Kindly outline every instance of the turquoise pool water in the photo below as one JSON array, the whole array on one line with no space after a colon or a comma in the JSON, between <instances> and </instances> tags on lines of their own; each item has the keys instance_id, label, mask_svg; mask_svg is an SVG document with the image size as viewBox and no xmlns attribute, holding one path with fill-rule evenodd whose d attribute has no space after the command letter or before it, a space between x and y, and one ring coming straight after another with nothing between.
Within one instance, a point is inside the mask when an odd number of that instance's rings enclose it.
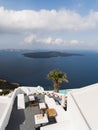
<instances>
[{"instance_id":1,"label":"turquoise pool water","mask_svg":"<svg viewBox=\"0 0 98 130\"><path fill-rule=\"evenodd\" d=\"M61 94L63 94L67 95L68 94L68 90L59 90L60 95Z\"/></svg>"}]
</instances>

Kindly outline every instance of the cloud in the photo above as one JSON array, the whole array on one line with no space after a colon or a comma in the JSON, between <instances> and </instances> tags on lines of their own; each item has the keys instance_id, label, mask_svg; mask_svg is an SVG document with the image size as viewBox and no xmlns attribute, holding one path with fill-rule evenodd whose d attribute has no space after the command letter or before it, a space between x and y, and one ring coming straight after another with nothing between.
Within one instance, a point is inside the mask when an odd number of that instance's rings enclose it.
<instances>
[{"instance_id":1,"label":"cloud","mask_svg":"<svg viewBox=\"0 0 98 130\"><path fill-rule=\"evenodd\" d=\"M37 40L37 36L36 35L32 35L32 34L24 38L24 43L31 44Z\"/></svg>"},{"instance_id":2,"label":"cloud","mask_svg":"<svg viewBox=\"0 0 98 130\"><path fill-rule=\"evenodd\" d=\"M43 49L41 48L46 49L44 48L51 49L93 49L97 47L98 47L97 42L91 42L75 39L71 39L67 40L69 39L64 39L59 37L55 37L55 38L51 36L47 37L44 37L44 38L40 36L36 35L35 37L34 34L31 35L31 33L29 37L29 35L24 38L24 39L28 39L30 38L30 43L29 40L23 40L25 41L24 44L24 48L26 44L26 47L30 48L34 48L32 49L36 48L39 49L37 48ZM32 41L31 39L34 35L34 39L32 38Z\"/></svg>"},{"instance_id":3,"label":"cloud","mask_svg":"<svg viewBox=\"0 0 98 130\"><path fill-rule=\"evenodd\" d=\"M53 43L53 39L50 37L46 38L40 38L38 39L37 37L36 42L48 44L52 44Z\"/></svg>"},{"instance_id":4,"label":"cloud","mask_svg":"<svg viewBox=\"0 0 98 130\"><path fill-rule=\"evenodd\" d=\"M71 44L76 45L80 43L80 41L76 40L71 40L70 42Z\"/></svg>"},{"instance_id":5,"label":"cloud","mask_svg":"<svg viewBox=\"0 0 98 130\"><path fill-rule=\"evenodd\" d=\"M75 12L70 10L63 9L56 11L58 10L47 10L43 9L38 11L32 10L22 10L18 11L12 10L8 10L3 7L0 7L0 31L3 32L17 32L34 31L43 31L43 32L48 30L49 31L69 31L82 31L86 30L95 29L98 27L98 12L91 11L87 16L82 16L79 14Z\"/></svg>"},{"instance_id":6,"label":"cloud","mask_svg":"<svg viewBox=\"0 0 98 130\"><path fill-rule=\"evenodd\" d=\"M56 38L54 41L54 43L59 45L60 44L64 43L66 41L60 38Z\"/></svg>"},{"instance_id":7,"label":"cloud","mask_svg":"<svg viewBox=\"0 0 98 130\"><path fill-rule=\"evenodd\" d=\"M24 38L24 43L29 44L41 43L48 44L61 44L59 43L63 42L63 40L59 38L53 39L55 38L50 37L42 38L34 34L31 34L27 36Z\"/></svg>"},{"instance_id":8,"label":"cloud","mask_svg":"<svg viewBox=\"0 0 98 130\"><path fill-rule=\"evenodd\" d=\"M41 38L38 40L36 41L46 44L57 44L58 45L64 42L65 41L60 38L56 38L48 37L46 38Z\"/></svg>"},{"instance_id":9,"label":"cloud","mask_svg":"<svg viewBox=\"0 0 98 130\"><path fill-rule=\"evenodd\" d=\"M32 34L29 35L24 38L24 44L32 45L37 44L41 45L40 44L46 45L50 45L65 46L79 46L77 45L85 44L85 42L84 41L80 41L75 39L70 40L66 40L62 38L57 37L55 38L49 37L43 38L39 36Z\"/></svg>"}]
</instances>

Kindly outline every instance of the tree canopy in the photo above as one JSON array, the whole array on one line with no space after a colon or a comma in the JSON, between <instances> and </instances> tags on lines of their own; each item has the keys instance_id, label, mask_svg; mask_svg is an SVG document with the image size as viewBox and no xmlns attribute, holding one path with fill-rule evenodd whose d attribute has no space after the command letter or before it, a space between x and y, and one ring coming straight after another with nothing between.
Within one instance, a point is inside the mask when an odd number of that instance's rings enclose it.
<instances>
[{"instance_id":1,"label":"tree canopy","mask_svg":"<svg viewBox=\"0 0 98 130\"><path fill-rule=\"evenodd\" d=\"M54 89L57 93L59 90L59 88L62 82L68 82L66 83L70 82L68 81L66 73L62 71L58 70L53 70L49 72L47 76L49 80L50 78L53 82Z\"/></svg>"}]
</instances>

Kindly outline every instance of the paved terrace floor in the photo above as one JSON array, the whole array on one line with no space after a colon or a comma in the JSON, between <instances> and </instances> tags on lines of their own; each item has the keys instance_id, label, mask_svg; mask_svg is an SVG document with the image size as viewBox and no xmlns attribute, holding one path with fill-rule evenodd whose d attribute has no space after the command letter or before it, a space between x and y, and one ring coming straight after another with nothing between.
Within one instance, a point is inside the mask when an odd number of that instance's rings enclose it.
<instances>
[{"instance_id":1,"label":"paved terrace floor","mask_svg":"<svg viewBox=\"0 0 98 130\"><path fill-rule=\"evenodd\" d=\"M9 123L5 130L35 130L35 126L34 117L35 114L39 114L40 113L39 108L38 106L34 106L30 107L28 103L28 98L26 95L25 98L26 107L27 108L18 110L17 107L17 97L15 100L13 108L9 122ZM44 101L44 96L42 95L37 96L35 97L38 102L40 102Z\"/></svg>"},{"instance_id":2,"label":"paved terrace floor","mask_svg":"<svg viewBox=\"0 0 98 130\"><path fill-rule=\"evenodd\" d=\"M38 114L40 113L39 106L34 106L30 107L29 102L29 100L27 96L25 96L25 100L26 108L24 109L17 109L17 97L15 100L12 111L8 126L7 126L5 130L37 130L35 129L36 125L35 127L34 115ZM44 102L44 95L40 95L42 94L38 95L35 96L36 102ZM60 100L56 98L55 100Z\"/></svg>"}]
</instances>

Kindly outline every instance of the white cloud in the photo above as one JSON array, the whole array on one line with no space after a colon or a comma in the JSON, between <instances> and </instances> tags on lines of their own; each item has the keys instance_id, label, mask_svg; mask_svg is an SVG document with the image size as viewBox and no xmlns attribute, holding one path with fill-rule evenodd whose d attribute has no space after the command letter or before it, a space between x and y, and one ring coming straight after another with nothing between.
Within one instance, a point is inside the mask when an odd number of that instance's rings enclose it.
<instances>
[{"instance_id":1,"label":"white cloud","mask_svg":"<svg viewBox=\"0 0 98 130\"><path fill-rule=\"evenodd\" d=\"M24 43L29 44L39 43L50 44L59 44L64 43L64 40L60 38L55 38L49 37L43 38L40 36L38 36L34 34L29 34L31 35L27 35L24 39Z\"/></svg>"},{"instance_id":2,"label":"white cloud","mask_svg":"<svg viewBox=\"0 0 98 130\"><path fill-rule=\"evenodd\" d=\"M28 44L32 44L35 40L36 41L37 36L32 34L24 38L24 42Z\"/></svg>"},{"instance_id":3,"label":"white cloud","mask_svg":"<svg viewBox=\"0 0 98 130\"><path fill-rule=\"evenodd\" d=\"M71 40L70 42L71 44L76 45L80 43L80 41L76 40Z\"/></svg>"},{"instance_id":4,"label":"white cloud","mask_svg":"<svg viewBox=\"0 0 98 130\"><path fill-rule=\"evenodd\" d=\"M64 42L61 38L56 38L49 37L45 38L40 38L38 41L38 37L36 41L39 42L46 44L60 44Z\"/></svg>"},{"instance_id":5,"label":"white cloud","mask_svg":"<svg viewBox=\"0 0 98 130\"><path fill-rule=\"evenodd\" d=\"M51 47L57 48L55 47L61 48L65 47L65 48L69 47L86 48L90 47L90 48L94 47L98 47L97 43L98 21L98 12L92 11L90 11L88 15L84 16L82 16L78 13L74 11L64 9L58 10L45 10L45 9L37 11L33 10L22 10L18 11L5 9L4 7L0 7L0 33L2 34L0 38L0 44L6 43L8 47L13 45L14 46L15 45L16 47L19 46L19 43L25 43L24 47L28 47L29 48L34 46L35 48L41 46L48 47L53 48ZM11 34L16 33L15 36ZM92 30L94 30L94 34L93 32ZM83 40L78 40L81 39Z\"/></svg>"},{"instance_id":6,"label":"white cloud","mask_svg":"<svg viewBox=\"0 0 98 130\"><path fill-rule=\"evenodd\" d=\"M58 11L56 10L41 10L37 11L33 10L22 10L18 11L12 10L8 10L3 7L0 7L0 28L1 32L11 32L31 31L37 30L39 31L43 31L47 30L52 31L58 31L56 30L62 31L64 30L79 31L93 29L97 28L98 26L98 12L91 11L87 16L84 16L84 17L79 14L75 12L70 10L66 10L62 9Z\"/></svg>"},{"instance_id":7,"label":"white cloud","mask_svg":"<svg viewBox=\"0 0 98 130\"><path fill-rule=\"evenodd\" d=\"M71 46L69 45L74 46L75 46L83 44L86 44L84 43L86 42L77 40L73 39L71 40L67 40L60 38L56 37L58 38L55 38L50 37L42 38L42 37L32 34L29 35L24 38L24 43L29 44L27 45L31 44L32 44L32 45L37 43L38 44L40 45L40 43L44 45L52 45L65 46Z\"/></svg>"},{"instance_id":8,"label":"white cloud","mask_svg":"<svg viewBox=\"0 0 98 130\"><path fill-rule=\"evenodd\" d=\"M64 40L60 38L56 38L54 41L55 44L60 44L64 43L65 40Z\"/></svg>"},{"instance_id":9,"label":"white cloud","mask_svg":"<svg viewBox=\"0 0 98 130\"><path fill-rule=\"evenodd\" d=\"M40 38L38 39L37 37L36 42L48 44L52 44L53 43L53 39L50 37L46 38Z\"/></svg>"}]
</instances>

